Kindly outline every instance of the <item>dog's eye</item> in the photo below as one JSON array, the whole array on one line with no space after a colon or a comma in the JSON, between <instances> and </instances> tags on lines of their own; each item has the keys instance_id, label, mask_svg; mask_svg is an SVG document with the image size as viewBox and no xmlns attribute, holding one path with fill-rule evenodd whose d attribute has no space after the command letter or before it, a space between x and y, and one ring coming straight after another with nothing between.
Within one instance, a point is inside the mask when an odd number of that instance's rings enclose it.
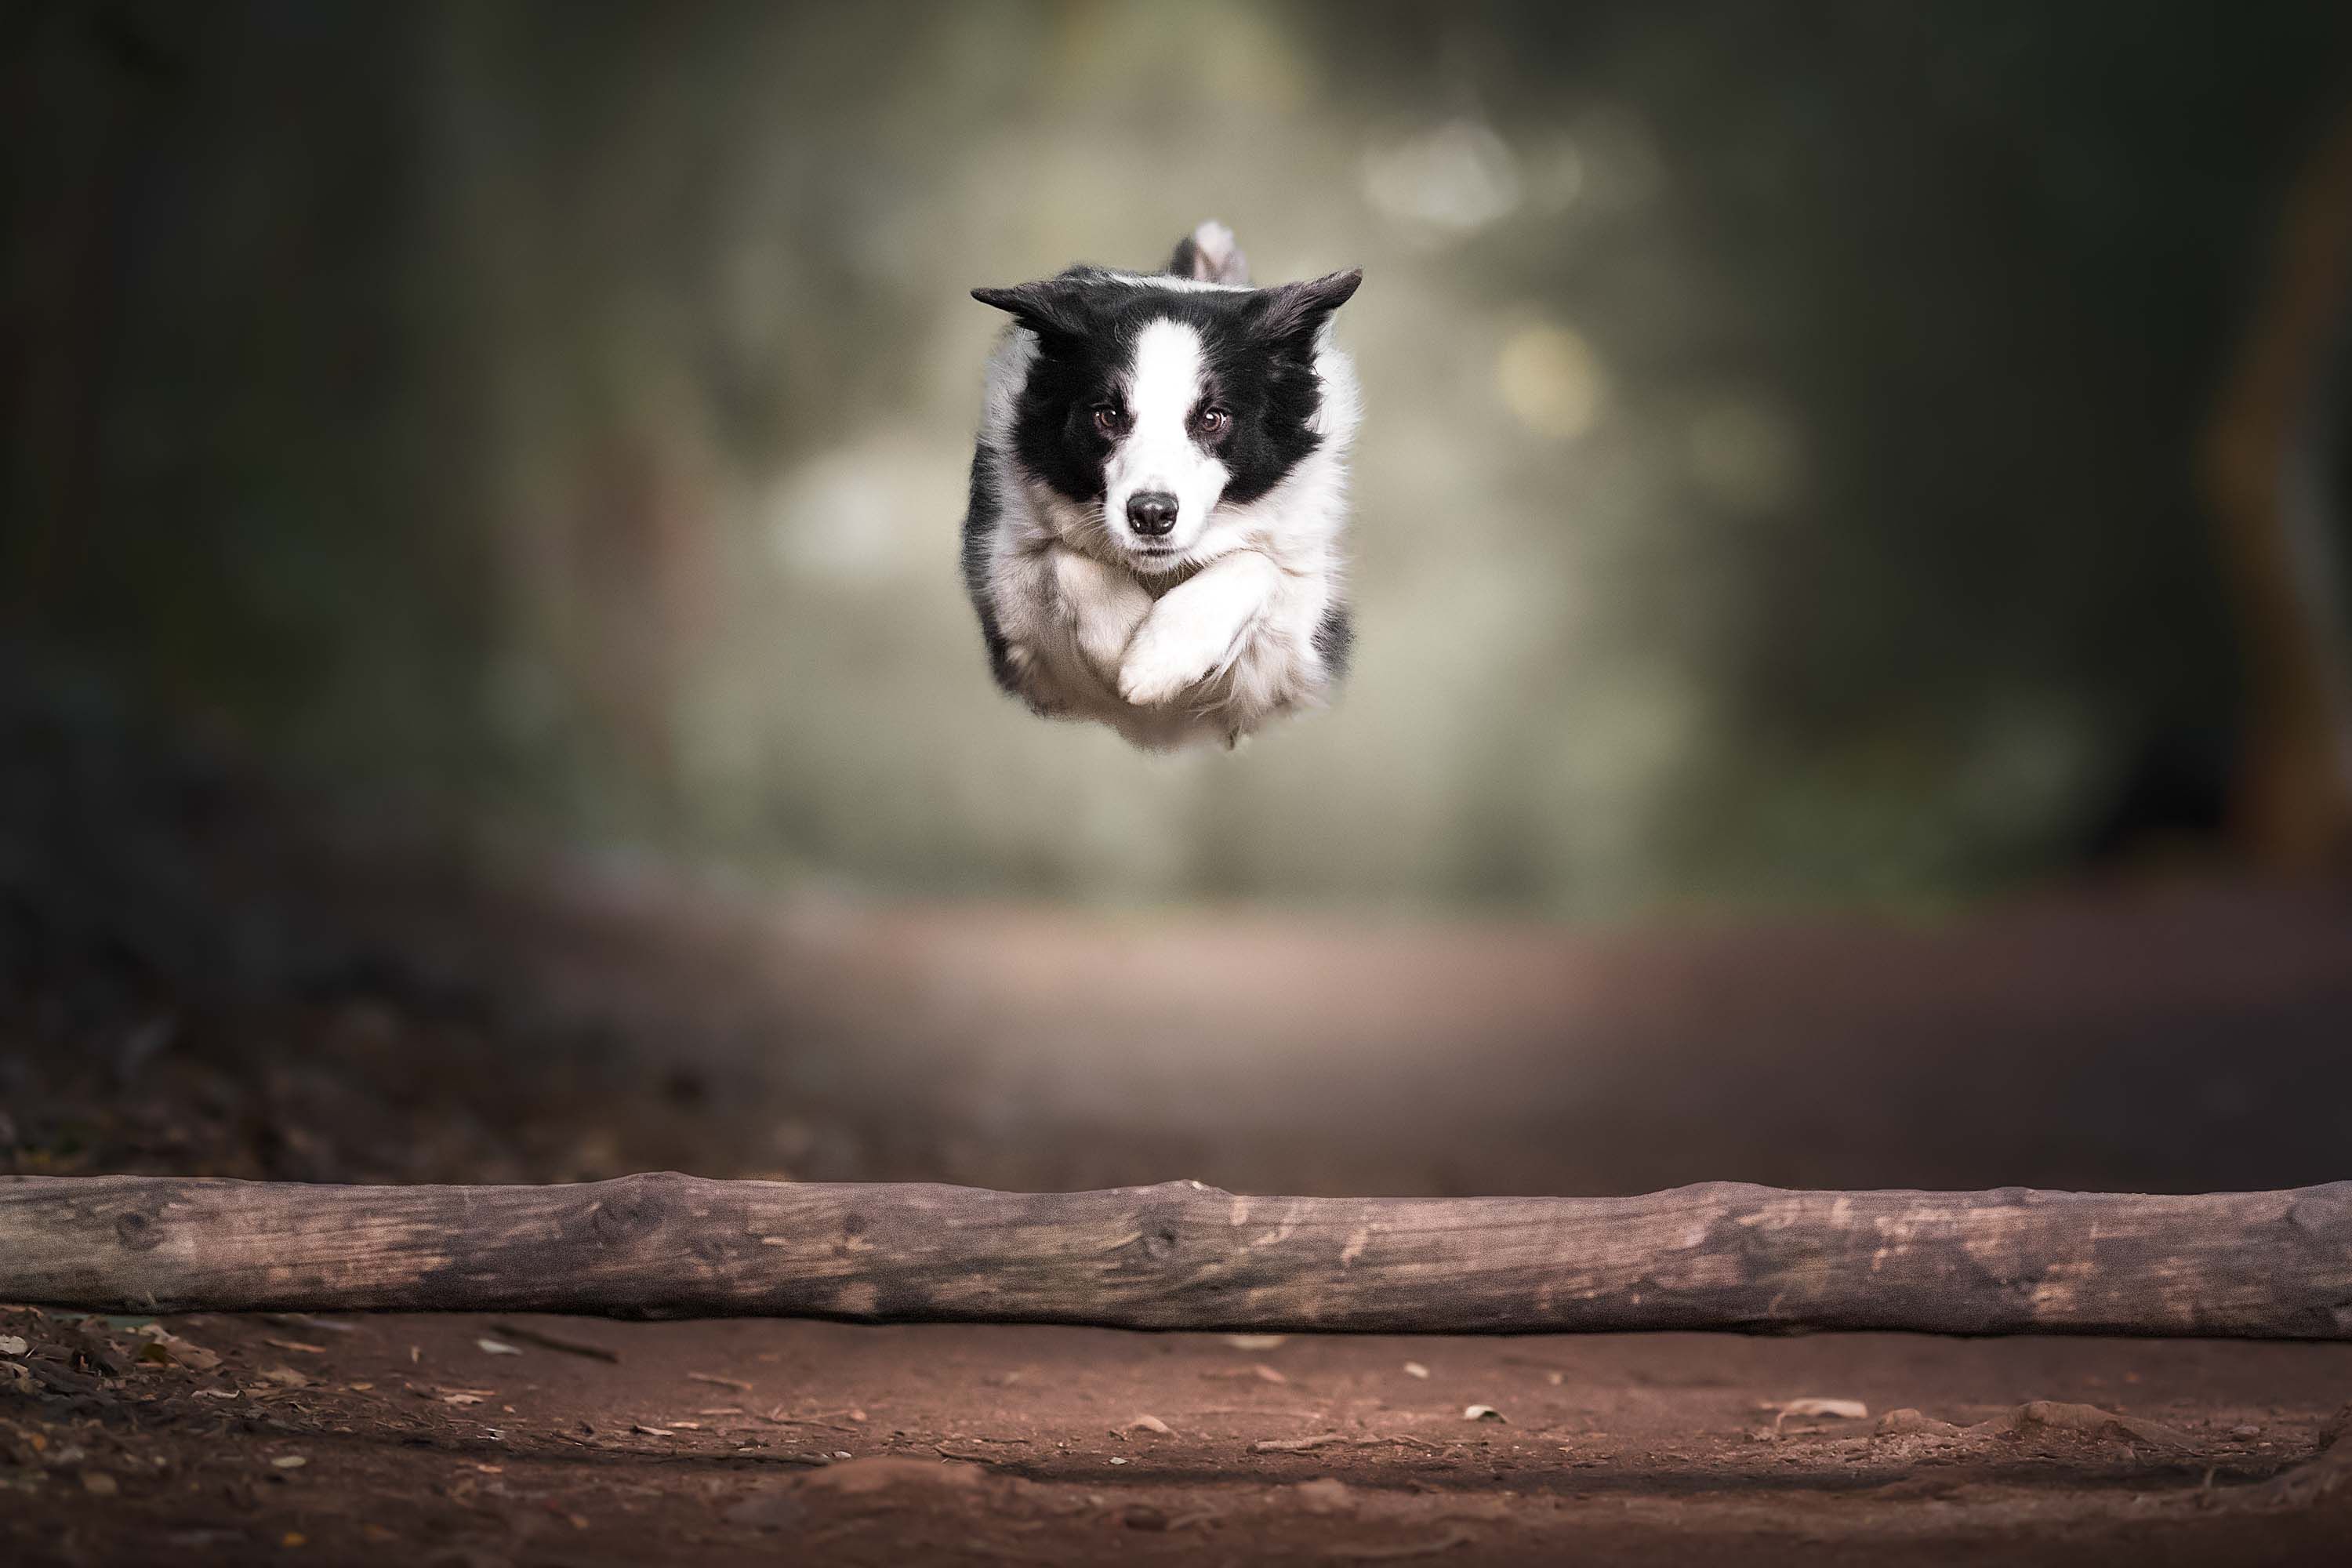
<instances>
[{"instance_id":1,"label":"dog's eye","mask_svg":"<svg viewBox=\"0 0 2352 1568\"><path fill-rule=\"evenodd\" d=\"M1202 435L1212 437L1222 436L1231 425L1231 415L1222 407L1207 407L1196 414L1194 421L1196 429Z\"/></svg>"},{"instance_id":2,"label":"dog's eye","mask_svg":"<svg viewBox=\"0 0 2352 1568\"><path fill-rule=\"evenodd\" d=\"M1092 411L1094 423L1098 430L1107 435L1115 434L1123 426L1125 415L1118 405L1106 403L1096 405Z\"/></svg>"}]
</instances>

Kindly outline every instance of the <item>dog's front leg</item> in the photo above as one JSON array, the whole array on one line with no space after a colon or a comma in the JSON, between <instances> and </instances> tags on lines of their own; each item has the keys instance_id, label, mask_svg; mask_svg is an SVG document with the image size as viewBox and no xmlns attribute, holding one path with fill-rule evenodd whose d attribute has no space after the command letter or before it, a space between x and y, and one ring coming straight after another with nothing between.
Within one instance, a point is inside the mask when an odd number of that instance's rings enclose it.
<instances>
[{"instance_id":1,"label":"dog's front leg","mask_svg":"<svg viewBox=\"0 0 2352 1568\"><path fill-rule=\"evenodd\" d=\"M1154 604L1149 591L1132 575L1058 543L1050 549L1056 598L1081 658L1106 683L1115 683L1128 646Z\"/></svg>"},{"instance_id":2,"label":"dog's front leg","mask_svg":"<svg viewBox=\"0 0 2352 1568\"><path fill-rule=\"evenodd\" d=\"M1229 664L1242 641L1262 617L1280 582L1280 570L1264 555L1246 550L1221 558L1160 598L1135 635L1118 671L1119 694L1131 704L1147 707L1167 702Z\"/></svg>"}]
</instances>

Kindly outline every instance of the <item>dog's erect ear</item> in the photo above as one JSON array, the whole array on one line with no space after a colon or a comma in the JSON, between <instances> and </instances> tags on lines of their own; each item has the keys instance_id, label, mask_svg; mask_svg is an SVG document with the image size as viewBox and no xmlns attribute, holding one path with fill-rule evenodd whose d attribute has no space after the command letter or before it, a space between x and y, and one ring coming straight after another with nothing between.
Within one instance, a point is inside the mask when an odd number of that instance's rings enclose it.
<instances>
[{"instance_id":1,"label":"dog's erect ear","mask_svg":"<svg viewBox=\"0 0 2352 1568\"><path fill-rule=\"evenodd\" d=\"M1266 338L1307 347L1330 314L1355 294L1363 278L1360 268L1350 268L1310 280L1288 284L1260 291L1264 301L1256 328Z\"/></svg>"},{"instance_id":2,"label":"dog's erect ear","mask_svg":"<svg viewBox=\"0 0 2352 1568\"><path fill-rule=\"evenodd\" d=\"M978 288L970 291L976 300L1012 314L1017 322L1044 338L1082 336L1086 326L1077 293L1056 280L1042 280L1005 289Z\"/></svg>"}]
</instances>

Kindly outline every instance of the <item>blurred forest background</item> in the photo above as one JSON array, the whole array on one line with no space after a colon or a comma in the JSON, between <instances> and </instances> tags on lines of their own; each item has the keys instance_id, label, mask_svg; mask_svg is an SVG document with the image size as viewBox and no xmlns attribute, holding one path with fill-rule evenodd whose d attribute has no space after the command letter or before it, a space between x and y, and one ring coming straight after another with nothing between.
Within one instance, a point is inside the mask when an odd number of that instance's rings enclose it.
<instances>
[{"instance_id":1,"label":"blurred forest background","mask_svg":"<svg viewBox=\"0 0 2352 1568\"><path fill-rule=\"evenodd\" d=\"M20 670L214 732L357 802L404 801L475 826L891 892L1507 906L1600 917L1683 900L1938 900L2050 875L2113 847L2119 826L2211 827L2247 713L2244 663L2197 454L2262 288L2284 191L2324 137L2347 82L2352 6L2290 3L1683 5L198 5L17 1L5 14L6 450L0 634ZM1337 710L1283 727L1238 754L1160 759L1025 715L992 688L953 564L981 362L999 321L965 294L1086 260L1141 266L1204 216L1233 224L1264 280L1361 264L1369 281L1340 320L1368 390L1357 489L1360 667Z\"/></svg>"}]
</instances>

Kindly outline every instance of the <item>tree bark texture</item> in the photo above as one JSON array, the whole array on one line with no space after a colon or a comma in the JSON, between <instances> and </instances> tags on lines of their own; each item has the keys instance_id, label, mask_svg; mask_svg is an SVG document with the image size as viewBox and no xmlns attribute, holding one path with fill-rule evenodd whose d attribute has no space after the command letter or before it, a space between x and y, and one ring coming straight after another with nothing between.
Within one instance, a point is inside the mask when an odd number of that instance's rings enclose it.
<instances>
[{"instance_id":1,"label":"tree bark texture","mask_svg":"<svg viewBox=\"0 0 2352 1568\"><path fill-rule=\"evenodd\" d=\"M1433 1332L1891 1330L1969 1334L2061 1332L2352 1339L2352 1182L2251 1194L2125 1195L2003 1189L1981 1193L1802 1192L1714 1183L1636 1197L1342 1198L1240 1196L1190 1182L1096 1192L1021 1194L929 1184L825 1184L705 1180L665 1172L584 1184L534 1186L328 1186L163 1177L0 1178L0 1300L102 1310L541 1311L623 1317L793 1316L862 1321L1052 1322L1161 1330Z\"/></svg>"}]
</instances>

